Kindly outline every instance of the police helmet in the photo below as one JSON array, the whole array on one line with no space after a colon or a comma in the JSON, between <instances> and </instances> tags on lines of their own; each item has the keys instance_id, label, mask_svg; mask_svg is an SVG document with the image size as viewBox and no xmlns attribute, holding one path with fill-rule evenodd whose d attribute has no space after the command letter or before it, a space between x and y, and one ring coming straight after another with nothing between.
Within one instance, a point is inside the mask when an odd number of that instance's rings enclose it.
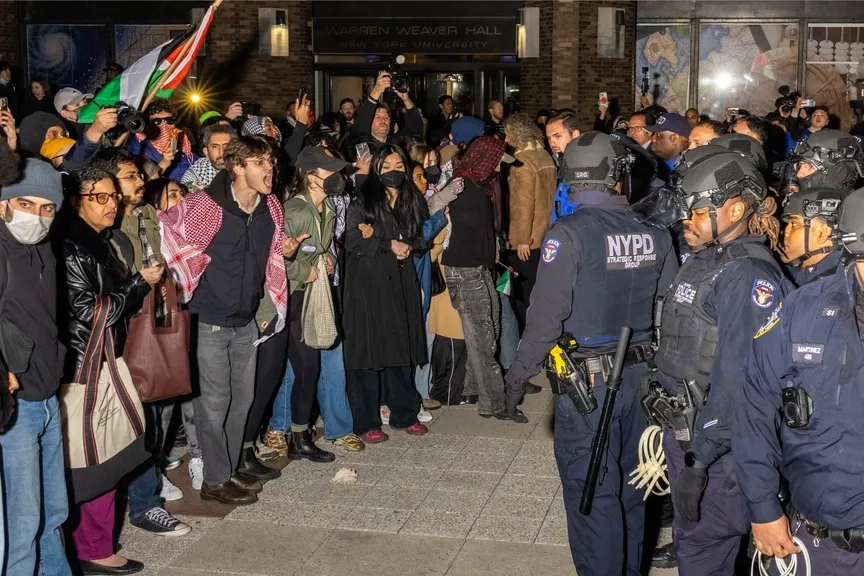
<instances>
[{"instance_id":1,"label":"police helmet","mask_svg":"<svg viewBox=\"0 0 864 576\"><path fill-rule=\"evenodd\" d=\"M844 200L838 226L841 236L840 240L846 250L856 259L864 259L864 188L860 188L849 193Z\"/></svg>"},{"instance_id":2,"label":"police helmet","mask_svg":"<svg viewBox=\"0 0 864 576\"><path fill-rule=\"evenodd\" d=\"M729 231L723 231L718 234L716 216L716 210L731 198L740 197L751 211L766 196L767 188L764 178L754 165L741 154L724 149L722 153L709 153L689 166L676 185L676 199L680 220L689 219L691 210L698 208L709 207L715 244Z\"/></svg>"},{"instance_id":3,"label":"police helmet","mask_svg":"<svg viewBox=\"0 0 864 576\"><path fill-rule=\"evenodd\" d=\"M848 193L839 190L828 188L818 188L803 191L786 197L783 203L782 220L787 220L794 215L802 216L806 221L817 217L830 225L835 225L840 217L843 202Z\"/></svg>"},{"instance_id":4,"label":"police helmet","mask_svg":"<svg viewBox=\"0 0 864 576\"><path fill-rule=\"evenodd\" d=\"M728 150L719 146L715 146L713 142L708 144L684 151L678 158L672 170L670 185L676 187L677 183L690 167L696 163L710 156L721 154L728 153Z\"/></svg>"},{"instance_id":5,"label":"police helmet","mask_svg":"<svg viewBox=\"0 0 864 576\"><path fill-rule=\"evenodd\" d=\"M738 153L742 155L749 160L764 174L767 170L767 161L765 152L763 146L755 139L744 134L730 133L718 137L711 141L712 145L719 146Z\"/></svg>"},{"instance_id":6,"label":"police helmet","mask_svg":"<svg viewBox=\"0 0 864 576\"><path fill-rule=\"evenodd\" d=\"M844 199L849 194L840 190L820 188L802 191L786 197L783 204L782 220L787 221L794 215L802 216L804 223L804 253L787 263L795 266L799 266L817 254L828 253L841 248L843 243L837 241L843 236L839 231L838 222L842 212ZM812 218L818 218L833 228L832 245L819 248L811 249L809 239Z\"/></svg>"},{"instance_id":7,"label":"police helmet","mask_svg":"<svg viewBox=\"0 0 864 576\"><path fill-rule=\"evenodd\" d=\"M864 176L864 152L860 138L838 130L822 129L799 141L791 151L788 161L790 172L797 172L800 162L807 161L817 170L814 174L798 179L800 190L815 188L836 188L851 189L858 178Z\"/></svg>"},{"instance_id":8,"label":"police helmet","mask_svg":"<svg viewBox=\"0 0 864 576\"><path fill-rule=\"evenodd\" d=\"M592 130L571 141L565 149L560 173L563 183L575 188L580 187L596 187L601 190L613 188L621 179L623 175L629 173L636 157L625 144L620 136L616 134L610 135Z\"/></svg>"}]
</instances>

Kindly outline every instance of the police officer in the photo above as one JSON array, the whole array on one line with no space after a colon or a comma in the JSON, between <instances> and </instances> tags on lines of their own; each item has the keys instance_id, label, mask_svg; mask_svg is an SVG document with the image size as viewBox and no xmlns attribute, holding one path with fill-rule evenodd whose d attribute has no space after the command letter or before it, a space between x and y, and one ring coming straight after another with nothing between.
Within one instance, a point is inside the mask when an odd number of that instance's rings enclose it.
<instances>
[{"instance_id":1,"label":"police officer","mask_svg":"<svg viewBox=\"0 0 864 576\"><path fill-rule=\"evenodd\" d=\"M810 189L787 197L784 203L782 220L786 223L783 232L783 240L779 250L781 259L787 267L787 271L795 284L799 287L821 277L832 274L837 270L841 263L842 255L842 244L835 241L838 234L837 223L846 193L831 189Z\"/></svg>"},{"instance_id":2,"label":"police officer","mask_svg":"<svg viewBox=\"0 0 864 576\"><path fill-rule=\"evenodd\" d=\"M815 188L829 188L849 192L854 188L857 180L864 175L864 152L859 138L838 130L824 129L810 135L796 144L784 166L784 194Z\"/></svg>"},{"instance_id":3,"label":"police officer","mask_svg":"<svg viewBox=\"0 0 864 576\"><path fill-rule=\"evenodd\" d=\"M864 316L864 189L855 191L845 199L838 226L844 235L840 236L852 263L837 273L806 284L786 297L754 337L733 443L740 487L748 506L756 548L763 554L783 558L801 549L793 539L794 535L810 556L812 574L822 576L848 576L864 574L864 400L864 350L861 343ZM785 514L777 495L781 474L789 483L791 500Z\"/></svg>"},{"instance_id":4,"label":"police officer","mask_svg":"<svg viewBox=\"0 0 864 576\"><path fill-rule=\"evenodd\" d=\"M708 145L714 149L688 167L676 187L685 239L693 253L685 262L665 297L658 349L654 357L659 383L652 386L649 397L661 400L676 410L664 412L667 431L663 439L675 513L673 528L679 572L682 576L732 575L741 537L749 531L746 510L736 487L730 450L730 437L734 422L734 405L743 381L743 364L752 336L789 286L766 244L766 235L775 246L780 225L772 216L777 206L772 198L766 198L766 181L752 163L739 153Z\"/></svg>"},{"instance_id":5,"label":"police officer","mask_svg":"<svg viewBox=\"0 0 864 576\"><path fill-rule=\"evenodd\" d=\"M555 414L554 449L563 485L572 557L580 576L638 576L644 527L643 495L627 484L626 477L638 465L638 441L646 424L638 402L639 377L646 371L645 359L651 334L653 302L658 291L671 284L678 266L667 230L639 222L622 193L634 156L621 137L590 131L568 144L563 155L562 180L570 186L570 201L579 206L573 213L558 220L549 230L542 245L541 258L526 325L516 358L506 376L508 409L512 419L525 382L536 374L562 332L573 334L579 346L573 357L584 369L584 382L592 383L595 397L605 397L606 379L622 325L634 329L611 427L606 473L598 485L591 516L581 517L578 508L590 458L592 439L600 418L600 408L583 415L568 395L557 396Z\"/></svg>"}]
</instances>

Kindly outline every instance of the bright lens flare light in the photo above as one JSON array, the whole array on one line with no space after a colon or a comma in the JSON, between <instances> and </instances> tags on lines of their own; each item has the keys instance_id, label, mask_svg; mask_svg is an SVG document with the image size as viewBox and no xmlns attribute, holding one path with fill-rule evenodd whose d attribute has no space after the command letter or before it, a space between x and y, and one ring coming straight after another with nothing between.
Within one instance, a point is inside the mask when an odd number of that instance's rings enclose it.
<instances>
[{"instance_id":1,"label":"bright lens flare light","mask_svg":"<svg viewBox=\"0 0 864 576\"><path fill-rule=\"evenodd\" d=\"M201 95L197 93L192 93L190 97L190 101L195 104L197 104L201 102Z\"/></svg>"},{"instance_id":2,"label":"bright lens flare light","mask_svg":"<svg viewBox=\"0 0 864 576\"><path fill-rule=\"evenodd\" d=\"M721 89L727 89L731 88L733 84L733 80L729 74L723 73L719 73L715 78L714 82L717 87Z\"/></svg>"}]
</instances>

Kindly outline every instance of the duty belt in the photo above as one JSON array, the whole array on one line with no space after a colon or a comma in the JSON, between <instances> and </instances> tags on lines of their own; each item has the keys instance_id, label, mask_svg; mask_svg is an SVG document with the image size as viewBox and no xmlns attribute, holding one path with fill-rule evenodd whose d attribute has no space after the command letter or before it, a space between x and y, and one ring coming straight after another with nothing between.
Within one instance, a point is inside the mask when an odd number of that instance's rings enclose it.
<instances>
[{"instance_id":1,"label":"duty belt","mask_svg":"<svg viewBox=\"0 0 864 576\"><path fill-rule=\"evenodd\" d=\"M588 374L592 374L603 373L605 376L611 373L614 360L614 354L604 354L594 357L583 358L579 360L583 362ZM640 344L629 348L625 356L624 367L646 362L650 355L650 344Z\"/></svg>"},{"instance_id":2,"label":"duty belt","mask_svg":"<svg viewBox=\"0 0 864 576\"><path fill-rule=\"evenodd\" d=\"M807 519L796 509L790 505L790 512L789 516L804 526L808 534L812 536L816 545L823 540L830 540L841 549L851 553L864 553L864 529L847 529L843 530L833 529Z\"/></svg>"}]
</instances>

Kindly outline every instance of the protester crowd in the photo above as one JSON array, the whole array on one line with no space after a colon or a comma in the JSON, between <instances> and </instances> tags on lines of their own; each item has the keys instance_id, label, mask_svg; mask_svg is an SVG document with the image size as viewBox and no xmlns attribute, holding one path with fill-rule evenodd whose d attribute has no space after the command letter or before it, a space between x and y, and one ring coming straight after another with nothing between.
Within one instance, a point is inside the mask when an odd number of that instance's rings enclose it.
<instances>
[{"instance_id":1,"label":"protester crowd","mask_svg":"<svg viewBox=\"0 0 864 576\"><path fill-rule=\"evenodd\" d=\"M823 173L819 161L790 163L784 160L824 136L821 147L842 147L846 135L830 128L827 108L803 108L797 96L780 98L776 110L761 118L738 109L717 120L647 105L627 117L610 118L608 107L600 108L593 126L580 126L573 108L506 115L501 102L490 101L486 120L456 113L448 94L424 117L407 92L394 91L389 73L380 73L370 93L315 118L308 98L289 101L284 120L252 115L239 102L200 116L196 125L181 126L174 102L157 98L143 110L144 131L131 134L114 107L101 108L91 125L78 124L78 113L92 96L69 87L53 93L50 82L35 78L27 89L9 86L9 65L0 62L3 140L0 151L0 373L8 375L8 393L2 394L2 452L6 574L70 574L130 574L144 565L124 557L114 541L117 491L127 494L129 523L156 536L184 536L192 529L165 510L163 501L190 498L168 480L166 471L179 463L169 455L175 445L185 446L192 485L202 499L249 506L279 470L266 464L282 457L332 463L340 452L372 449L393 434L423 435L441 404L474 404L480 417L527 422L505 381L525 327L540 261L556 257L543 242L551 224L576 210L558 166L569 143L591 129L626 139L638 148L627 193L631 204L675 182L675 170L691 150L730 133L744 135L731 147L755 158L778 196L796 191L801 179ZM843 184L851 187L859 174L850 171Z\"/></svg>"}]
</instances>

